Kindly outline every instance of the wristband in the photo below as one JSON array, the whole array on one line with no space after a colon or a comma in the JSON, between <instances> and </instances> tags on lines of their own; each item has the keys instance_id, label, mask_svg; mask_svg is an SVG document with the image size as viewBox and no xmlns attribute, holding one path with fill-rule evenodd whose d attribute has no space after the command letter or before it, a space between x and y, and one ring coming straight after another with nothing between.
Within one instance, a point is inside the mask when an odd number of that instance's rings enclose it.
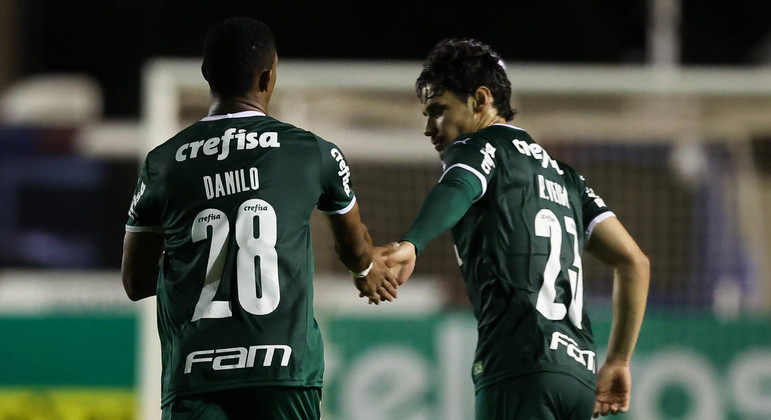
<instances>
[{"instance_id":1,"label":"wristband","mask_svg":"<svg viewBox=\"0 0 771 420\"><path fill-rule=\"evenodd\" d=\"M372 261L367 268L366 268L360 272L357 273L349 270L349 271L355 279L356 278L363 278L367 276L373 267L374 265L374 261Z\"/></svg>"}]
</instances>

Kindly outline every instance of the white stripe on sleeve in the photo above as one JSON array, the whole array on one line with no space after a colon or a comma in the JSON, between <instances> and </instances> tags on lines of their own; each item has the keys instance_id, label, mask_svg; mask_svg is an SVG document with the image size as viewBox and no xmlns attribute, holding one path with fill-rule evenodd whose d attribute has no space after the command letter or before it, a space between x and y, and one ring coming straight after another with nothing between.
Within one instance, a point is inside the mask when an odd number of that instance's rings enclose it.
<instances>
[{"instance_id":1,"label":"white stripe on sleeve","mask_svg":"<svg viewBox=\"0 0 771 420\"><path fill-rule=\"evenodd\" d=\"M345 214L351 211L354 206L356 202L356 197L354 196L350 203L344 208L342 209L330 211L322 211L326 214Z\"/></svg>"},{"instance_id":2,"label":"white stripe on sleeve","mask_svg":"<svg viewBox=\"0 0 771 420\"><path fill-rule=\"evenodd\" d=\"M160 226L137 226L125 225L125 232L137 233L148 232L160 233L160 234L164 233Z\"/></svg>"},{"instance_id":3,"label":"white stripe on sleeve","mask_svg":"<svg viewBox=\"0 0 771 420\"><path fill-rule=\"evenodd\" d=\"M485 177L478 171L472 167L468 165L460 163L456 163L447 168L444 172L440 178L438 182L441 182L444 177L448 172L454 168L459 168L464 169L470 172L476 176L480 180L482 188L481 194L472 201L476 202L483 197L486 191L487 187L487 181Z\"/></svg>"},{"instance_id":4,"label":"white stripe on sleeve","mask_svg":"<svg viewBox=\"0 0 771 420\"><path fill-rule=\"evenodd\" d=\"M590 223L586 229L585 234L585 244L588 243L590 237L596 225L610 217L615 217L615 214L611 211L607 211L595 217Z\"/></svg>"}]
</instances>

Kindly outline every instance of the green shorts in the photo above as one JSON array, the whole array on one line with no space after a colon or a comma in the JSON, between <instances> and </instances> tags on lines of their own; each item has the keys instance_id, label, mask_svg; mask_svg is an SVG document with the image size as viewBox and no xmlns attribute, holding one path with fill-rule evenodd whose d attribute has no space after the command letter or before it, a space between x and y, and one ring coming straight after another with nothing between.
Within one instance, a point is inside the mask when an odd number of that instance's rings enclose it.
<instances>
[{"instance_id":1,"label":"green shorts","mask_svg":"<svg viewBox=\"0 0 771 420\"><path fill-rule=\"evenodd\" d=\"M477 420L512 420L527 419L550 420L587 420L591 418L593 413L595 397L594 391L576 379L568 375L556 373L541 372L533 374L529 374L494 383L481 389L476 392L475 410Z\"/></svg>"},{"instance_id":2,"label":"green shorts","mask_svg":"<svg viewBox=\"0 0 771 420\"><path fill-rule=\"evenodd\" d=\"M321 388L283 387L246 387L175 398L173 402L163 408L162 420L242 420L318 420L321 416L320 406L321 394Z\"/></svg>"}]
</instances>

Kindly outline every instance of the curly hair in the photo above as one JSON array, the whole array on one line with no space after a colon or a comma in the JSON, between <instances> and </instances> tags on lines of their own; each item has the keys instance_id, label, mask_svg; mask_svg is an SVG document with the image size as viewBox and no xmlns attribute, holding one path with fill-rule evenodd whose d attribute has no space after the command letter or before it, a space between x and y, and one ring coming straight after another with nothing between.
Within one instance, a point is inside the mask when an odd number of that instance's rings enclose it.
<instances>
[{"instance_id":1,"label":"curly hair","mask_svg":"<svg viewBox=\"0 0 771 420\"><path fill-rule=\"evenodd\" d=\"M202 73L214 93L224 96L236 96L248 92L252 87L256 78L260 71L271 68L275 58L276 50L274 38L271 30L267 25L256 19L248 17L234 17L222 21L216 24L207 32L203 48L203 56Z\"/></svg>"},{"instance_id":2,"label":"curly hair","mask_svg":"<svg viewBox=\"0 0 771 420\"><path fill-rule=\"evenodd\" d=\"M470 97L481 86L485 86L490 89L493 97L493 104L499 115L509 121L513 119L516 113L511 107L511 84L507 76L501 57L487 45L477 40L469 38L446 38L438 43L432 50L424 63L422 71L416 82L416 94L423 100L439 95L448 90L462 98Z\"/></svg>"}]
</instances>

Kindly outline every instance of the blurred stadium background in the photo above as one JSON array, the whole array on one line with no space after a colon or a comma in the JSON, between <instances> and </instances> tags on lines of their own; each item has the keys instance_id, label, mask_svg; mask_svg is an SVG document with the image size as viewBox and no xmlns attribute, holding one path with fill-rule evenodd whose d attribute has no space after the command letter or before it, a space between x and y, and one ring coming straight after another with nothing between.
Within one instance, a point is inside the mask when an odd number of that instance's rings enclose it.
<instances>
[{"instance_id":1,"label":"blurred stadium background","mask_svg":"<svg viewBox=\"0 0 771 420\"><path fill-rule=\"evenodd\" d=\"M280 56L278 88L271 110L274 115L336 142L349 157L363 218L377 244L395 240L407 228L440 172L437 158L422 135L424 121L412 88L425 53L444 35L475 35L502 52L514 87L515 124L528 130L549 152L580 170L627 226L653 262L649 308L635 356L633 407L626 419L771 419L771 156L771 8L767 1L738 0L729 8L714 1L557 2L541 5L511 4L489 18L492 29L466 28L466 17L449 11L445 21L434 22L439 3L401 8L394 4L374 18L314 6L271 5L259 10L248 2L235 2L209 14L192 2L76 2L0 0L0 251L0 419L159 419L159 362L152 301L132 305L123 295L118 272L125 214L136 179L140 157L184 125L205 116L208 94L196 59L205 27L216 18L238 13L256 14L276 28ZM323 407L326 420L463 420L474 415L470 369L476 333L448 234L431 244L421 257L416 274L395 303L374 308L359 300L331 247L331 239L318 213L313 220L317 313L326 340L327 362ZM609 331L611 273L589 256L584 264L587 298L600 351Z\"/></svg>"}]
</instances>

